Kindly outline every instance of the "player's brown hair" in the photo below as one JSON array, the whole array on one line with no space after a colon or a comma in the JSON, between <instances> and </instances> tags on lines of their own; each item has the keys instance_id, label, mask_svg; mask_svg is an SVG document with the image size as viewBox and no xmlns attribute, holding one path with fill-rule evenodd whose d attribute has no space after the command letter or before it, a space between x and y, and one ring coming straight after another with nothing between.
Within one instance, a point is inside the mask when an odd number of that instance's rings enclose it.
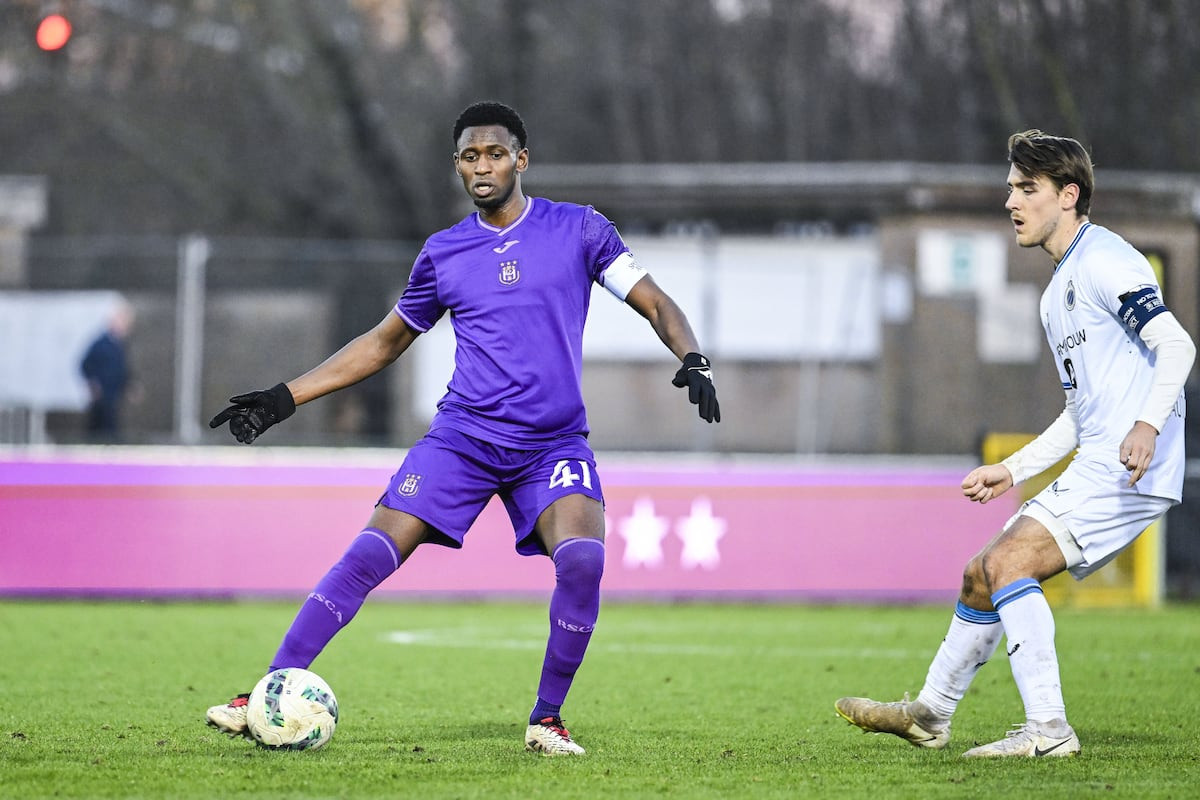
<instances>
[{"instance_id":1,"label":"player's brown hair","mask_svg":"<svg viewBox=\"0 0 1200 800\"><path fill-rule=\"evenodd\" d=\"M1050 135L1036 129L1031 129L1011 135L1008 140L1008 160L1029 178L1046 177L1060 190L1068 184L1074 184L1080 189L1075 212L1083 217L1089 214L1094 185L1093 165L1090 157L1082 145L1075 139Z\"/></svg>"}]
</instances>

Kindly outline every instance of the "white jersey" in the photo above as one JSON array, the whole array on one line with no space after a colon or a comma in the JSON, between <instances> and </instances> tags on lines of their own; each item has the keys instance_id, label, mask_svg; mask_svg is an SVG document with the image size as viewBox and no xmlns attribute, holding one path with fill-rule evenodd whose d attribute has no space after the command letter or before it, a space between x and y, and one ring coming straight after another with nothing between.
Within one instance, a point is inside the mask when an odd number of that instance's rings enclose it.
<instances>
[{"instance_id":1,"label":"white jersey","mask_svg":"<svg viewBox=\"0 0 1200 800\"><path fill-rule=\"evenodd\" d=\"M1138 334L1147 321L1166 310L1155 274L1145 257L1117 234L1089 222L1083 225L1062 259L1041 298L1040 313L1064 390L1074 392L1079 424L1079 450L1075 460L1090 460L1117 475L1128 476L1119 459L1119 447L1141 412L1151 388L1155 356ZM1185 466L1184 449L1184 401L1182 392L1160 433L1150 467L1134 487L1139 493L1180 500Z\"/></svg>"}]
</instances>

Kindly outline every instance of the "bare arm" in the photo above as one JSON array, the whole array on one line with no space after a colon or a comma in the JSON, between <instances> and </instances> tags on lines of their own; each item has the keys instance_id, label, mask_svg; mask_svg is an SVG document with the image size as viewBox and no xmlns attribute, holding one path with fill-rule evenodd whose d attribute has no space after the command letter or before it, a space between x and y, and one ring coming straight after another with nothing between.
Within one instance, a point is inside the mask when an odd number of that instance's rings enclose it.
<instances>
[{"instance_id":1,"label":"bare arm","mask_svg":"<svg viewBox=\"0 0 1200 800\"><path fill-rule=\"evenodd\" d=\"M375 374L396 360L412 343L418 335L395 312L389 312L376 326L353 339L315 368L288 382L287 386L297 406L359 382Z\"/></svg>"},{"instance_id":2,"label":"bare arm","mask_svg":"<svg viewBox=\"0 0 1200 800\"><path fill-rule=\"evenodd\" d=\"M677 387L688 389L689 402L697 406L699 416L708 423L720 422L721 416L709 360L699 352L699 343L685 315L675 302L655 283L651 276L645 274L629 289L624 301L647 319L659 337L682 363L671 383Z\"/></svg>"},{"instance_id":3,"label":"bare arm","mask_svg":"<svg viewBox=\"0 0 1200 800\"><path fill-rule=\"evenodd\" d=\"M682 360L688 352L700 352L700 346L687 318L678 306L655 282L651 276L647 274L632 287L624 299L626 303L647 319L658 336L677 358Z\"/></svg>"}]
</instances>

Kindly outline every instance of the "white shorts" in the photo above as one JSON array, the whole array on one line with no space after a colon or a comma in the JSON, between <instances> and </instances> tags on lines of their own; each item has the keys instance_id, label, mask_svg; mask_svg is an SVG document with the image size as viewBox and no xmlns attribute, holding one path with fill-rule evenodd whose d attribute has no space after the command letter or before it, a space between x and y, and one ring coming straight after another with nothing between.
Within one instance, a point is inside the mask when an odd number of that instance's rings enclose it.
<instances>
[{"instance_id":1,"label":"white shorts","mask_svg":"<svg viewBox=\"0 0 1200 800\"><path fill-rule=\"evenodd\" d=\"M1070 573L1077 581L1097 570L1114 558L1178 501L1170 498L1139 494L1136 487L1128 487L1129 473L1117 464L1112 468L1097 463L1075 460L1052 484L1026 503L1006 524L1006 529L1020 516L1030 516L1047 528L1059 545Z\"/></svg>"}]
</instances>

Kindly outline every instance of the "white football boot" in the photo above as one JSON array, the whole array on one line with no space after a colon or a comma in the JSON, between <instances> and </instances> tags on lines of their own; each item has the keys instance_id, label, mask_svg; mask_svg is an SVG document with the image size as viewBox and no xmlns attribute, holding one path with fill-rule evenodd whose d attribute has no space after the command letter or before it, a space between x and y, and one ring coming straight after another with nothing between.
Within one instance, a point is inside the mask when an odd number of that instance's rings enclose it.
<instances>
[{"instance_id":1,"label":"white football boot","mask_svg":"<svg viewBox=\"0 0 1200 800\"><path fill-rule=\"evenodd\" d=\"M226 704L210 707L206 714L207 724L231 736L247 735L247 710L249 693L238 695Z\"/></svg>"},{"instance_id":2,"label":"white football boot","mask_svg":"<svg viewBox=\"0 0 1200 800\"><path fill-rule=\"evenodd\" d=\"M1066 757L1078 755L1081 749L1080 741L1072 728L1065 720L1060 719L1041 723L1029 722L1016 726L1014 730L1008 732L1004 739L970 749L962 755L966 758L1013 757Z\"/></svg>"},{"instance_id":3,"label":"white football boot","mask_svg":"<svg viewBox=\"0 0 1200 800\"><path fill-rule=\"evenodd\" d=\"M526 751L539 752L546 756L583 755L585 750L574 742L560 717L546 717L535 723L529 725L525 735Z\"/></svg>"}]
</instances>

